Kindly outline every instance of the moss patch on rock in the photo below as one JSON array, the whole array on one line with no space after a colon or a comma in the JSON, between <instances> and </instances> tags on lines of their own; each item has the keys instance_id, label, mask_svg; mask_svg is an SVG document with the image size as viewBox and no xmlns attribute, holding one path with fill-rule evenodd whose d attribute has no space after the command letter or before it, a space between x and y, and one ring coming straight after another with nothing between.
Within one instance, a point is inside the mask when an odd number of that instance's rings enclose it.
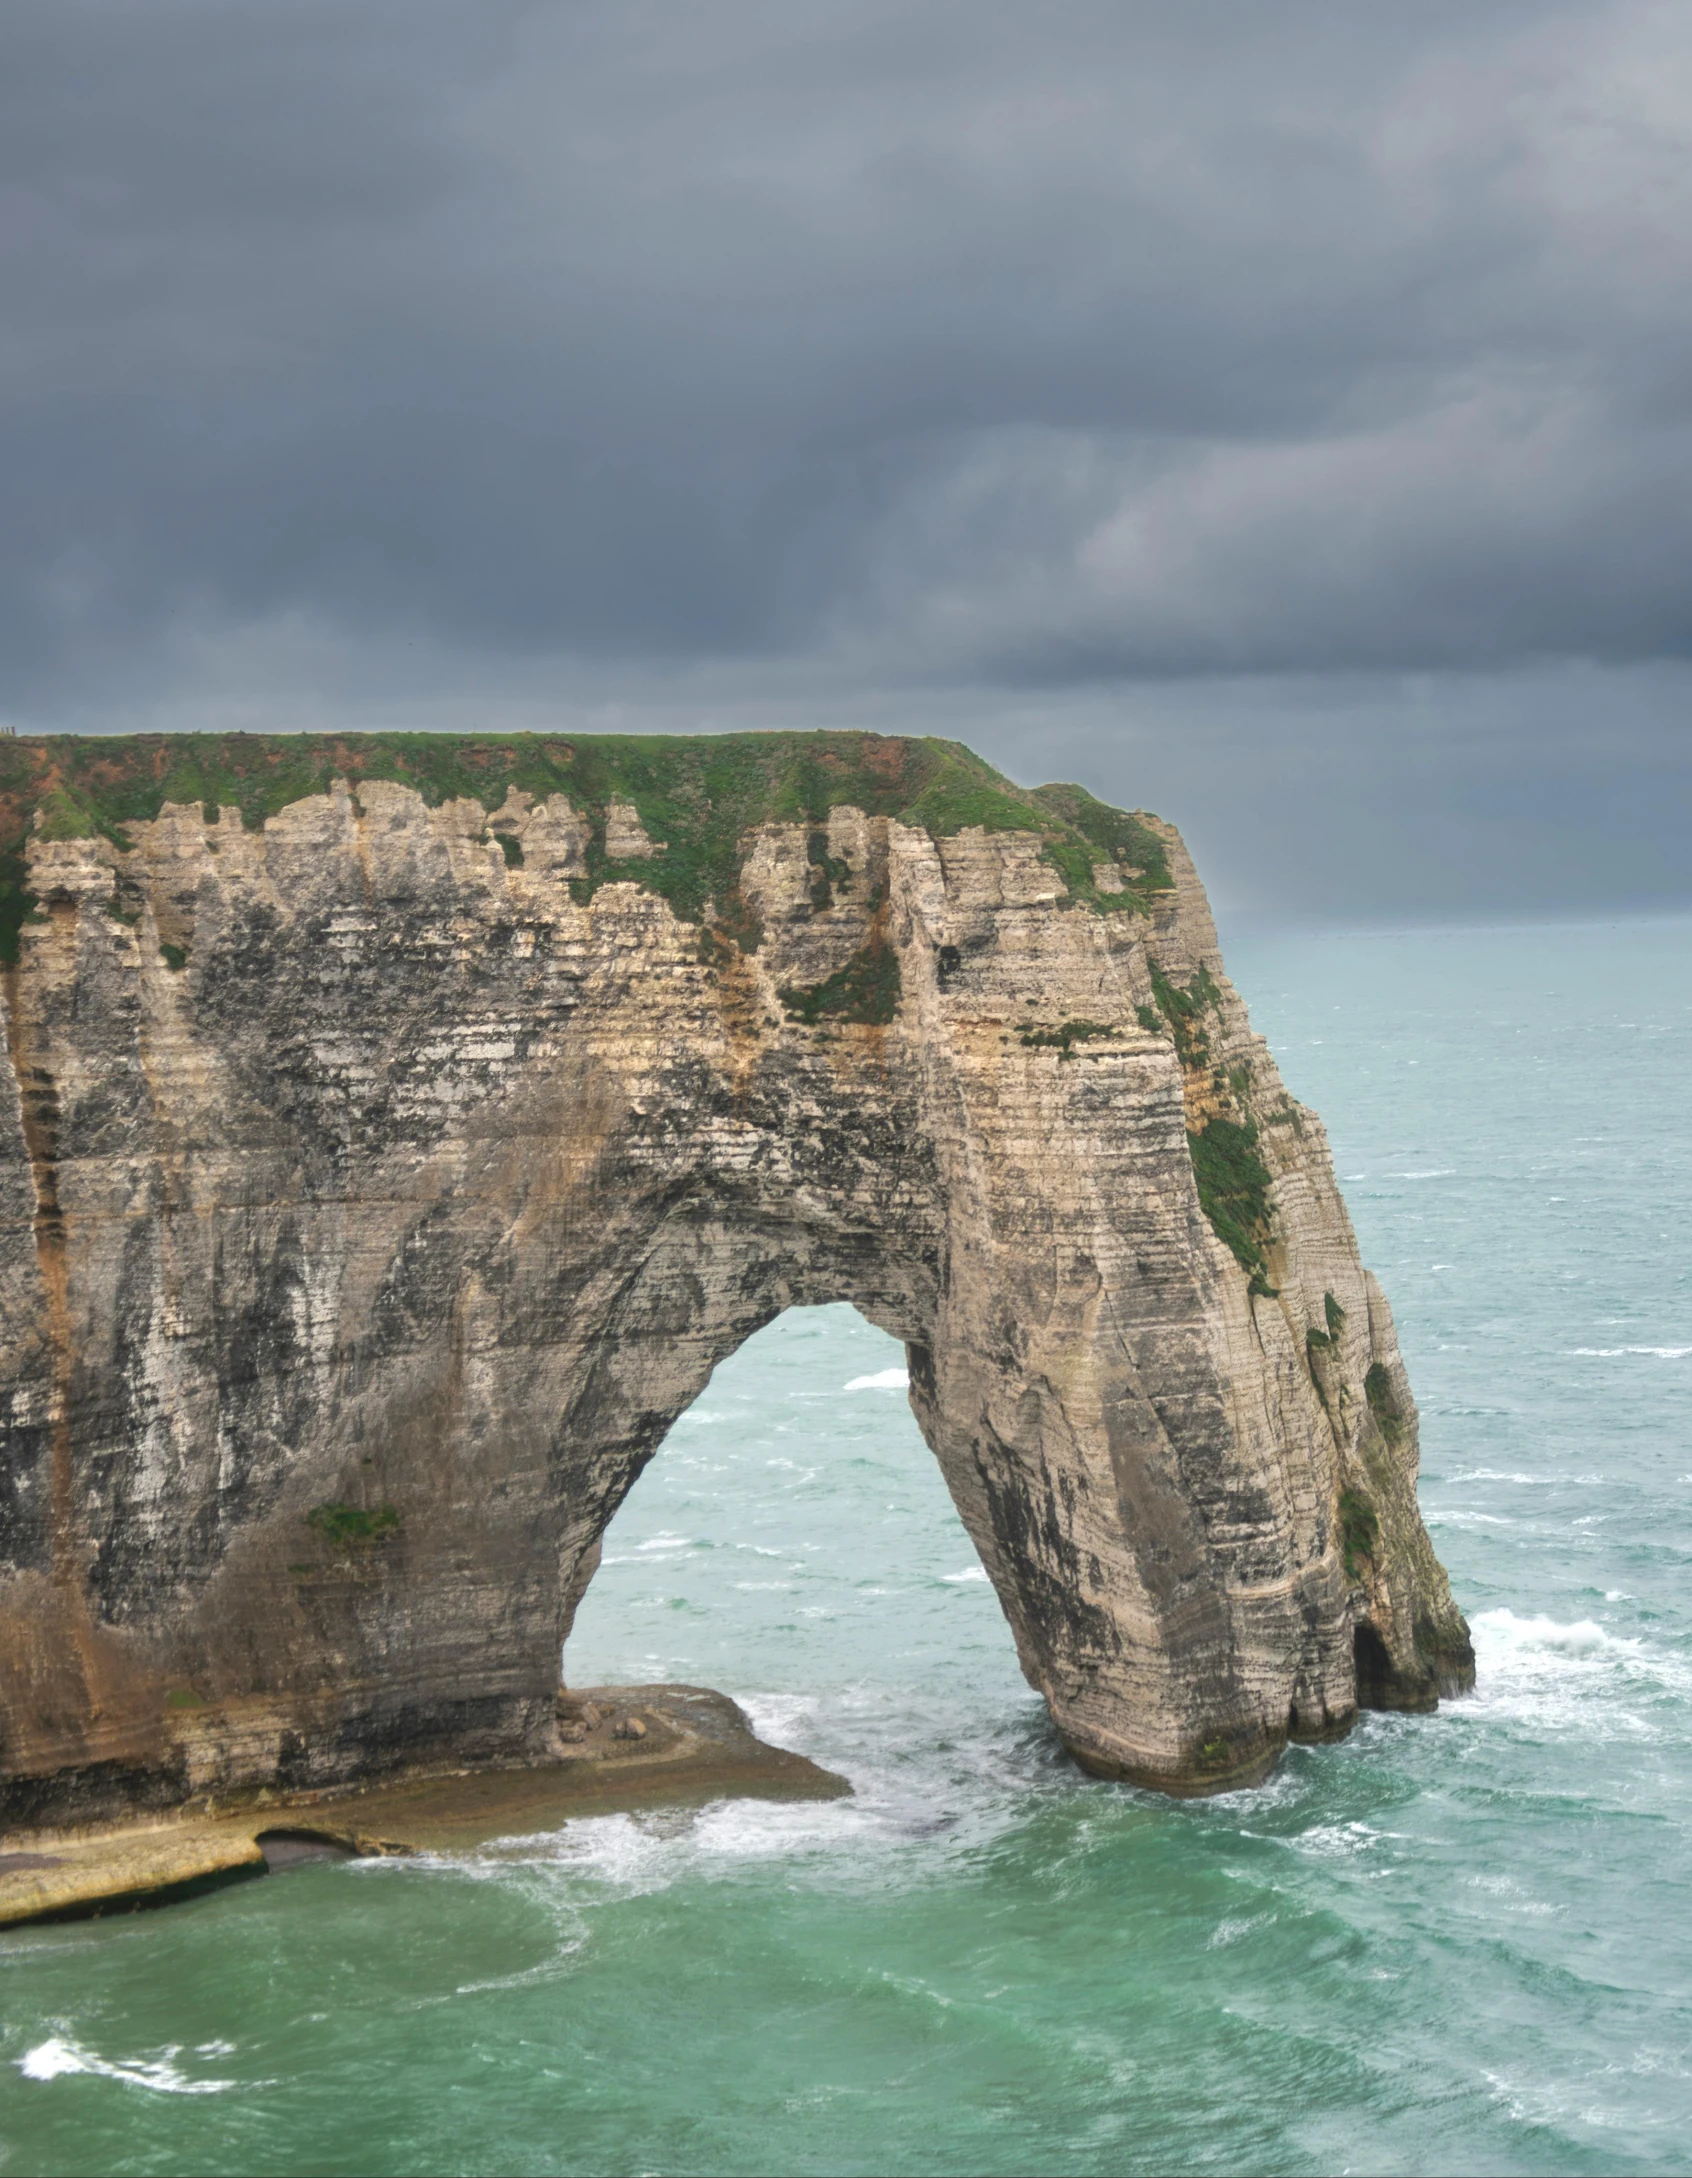
<instances>
[{"instance_id":1,"label":"moss patch on rock","mask_svg":"<svg viewBox=\"0 0 1692 2178\"><path fill-rule=\"evenodd\" d=\"M1204 1020L1205 1014L1219 1005L1222 993L1212 977L1202 965L1184 988L1172 982L1155 959L1148 964L1155 1002L1172 1035L1184 1070L1197 1070L1209 1068L1209 1042Z\"/></svg>"},{"instance_id":2,"label":"moss patch on rock","mask_svg":"<svg viewBox=\"0 0 1692 2178\"><path fill-rule=\"evenodd\" d=\"M1360 1493L1349 1488L1340 1491L1339 1512L1343 1560L1348 1577L1356 1582L1362 1578L1364 1561L1373 1559L1379 1542L1379 1521L1374 1509Z\"/></svg>"},{"instance_id":3,"label":"moss patch on rock","mask_svg":"<svg viewBox=\"0 0 1692 2178\"><path fill-rule=\"evenodd\" d=\"M1388 1445L1396 1450L1404 1434L1405 1420L1394 1389L1390 1372L1383 1364L1376 1362L1369 1367L1365 1379L1365 1396L1370 1412Z\"/></svg>"},{"instance_id":4,"label":"moss patch on rock","mask_svg":"<svg viewBox=\"0 0 1692 2178\"><path fill-rule=\"evenodd\" d=\"M1271 1294L1266 1253L1272 1221L1271 1176L1257 1151L1258 1129L1250 1120L1241 1124L1217 1116L1210 1119L1202 1130L1187 1134L1201 1207L1213 1228L1248 1273L1253 1293Z\"/></svg>"},{"instance_id":5,"label":"moss patch on rock","mask_svg":"<svg viewBox=\"0 0 1692 2178\"><path fill-rule=\"evenodd\" d=\"M1070 1019L1051 1029L1040 1028L1031 1024L1018 1028L1019 1040L1027 1048L1056 1050L1061 1061L1074 1057L1074 1046L1079 1043L1118 1036L1122 1032L1114 1026L1085 1019Z\"/></svg>"},{"instance_id":6,"label":"moss patch on rock","mask_svg":"<svg viewBox=\"0 0 1692 2178\"><path fill-rule=\"evenodd\" d=\"M898 956L878 923L866 941L844 966L816 985L783 987L778 994L789 1017L812 1027L826 1020L846 1024L888 1026L895 1017L902 988Z\"/></svg>"},{"instance_id":7,"label":"moss patch on rock","mask_svg":"<svg viewBox=\"0 0 1692 2178\"><path fill-rule=\"evenodd\" d=\"M400 1513L391 1503L372 1510L338 1502L316 1506L306 1516L306 1525L334 1548L351 1549L371 1544L400 1526Z\"/></svg>"}]
</instances>

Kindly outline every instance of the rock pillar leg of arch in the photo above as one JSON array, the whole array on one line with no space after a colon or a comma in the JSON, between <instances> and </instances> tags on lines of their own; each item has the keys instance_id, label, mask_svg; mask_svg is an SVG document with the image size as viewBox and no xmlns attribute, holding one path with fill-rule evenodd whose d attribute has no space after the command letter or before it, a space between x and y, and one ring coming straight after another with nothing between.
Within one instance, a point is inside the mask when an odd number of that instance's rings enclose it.
<instances>
[{"instance_id":1,"label":"rock pillar leg of arch","mask_svg":"<svg viewBox=\"0 0 1692 2178\"><path fill-rule=\"evenodd\" d=\"M1114 1090L1143 1098L1139 1167L1131 1173L1079 1152L1032 1164L976 1155L970 1182L954 1187L949 1273L929 1347L912 1348L912 1403L1012 1625L1025 1675L1044 1696L1068 1748L1092 1770L1177 1793L1215 1791L1263 1777L1288 1740L1333 1737L1348 1729L1356 1710L1351 1603L1332 1528L1337 1469L1319 1406L1298 1387L1280 1402L1264 1345L1293 1346L1277 1306L1248 1294L1244 1276L1222 1256L1196 1202L1176 1082L1149 1069Z\"/></svg>"},{"instance_id":2,"label":"rock pillar leg of arch","mask_svg":"<svg viewBox=\"0 0 1692 2178\"><path fill-rule=\"evenodd\" d=\"M1327 1553L1270 1582L1238 1583L1183 1484L1184 1454L1139 1388L1072 1368L1065 1384L1043 1371L996 1370L978 1351L955 1346L944 1352L912 1348L912 1403L1012 1626L1024 1674L1045 1699L1068 1750L1093 1771L1179 1794L1227 1789L1265 1776L1288 1740L1338 1736L1355 1717L1350 1622L1344 1583Z\"/></svg>"}]
</instances>

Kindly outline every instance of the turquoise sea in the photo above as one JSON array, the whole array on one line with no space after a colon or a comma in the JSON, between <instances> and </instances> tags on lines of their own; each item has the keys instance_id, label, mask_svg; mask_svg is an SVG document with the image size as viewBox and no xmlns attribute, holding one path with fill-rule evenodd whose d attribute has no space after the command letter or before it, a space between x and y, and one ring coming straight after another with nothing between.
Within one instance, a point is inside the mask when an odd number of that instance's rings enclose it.
<instances>
[{"instance_id":1,"label":"turquoise sea","mask_svg":"<svg viewBox=\"0 0 1692 2178\"><path fill-rule=\"evenodd\" d=\"M1228 960L1294 1091L1325 1114L1365 1255L1393 1299L1424 1420L1423 1506L1477 1638L1479 1692L1430 1719L1372 1718L1342 1747L1294 1750L1267 1790L1181 1805L1081 1778L1058 1752L899 1389L900 1350L845 1308L792 1313L745 1346L676 1429L617 1520L567 1661L572 1680L682 1678L734 1692L766 1732L852 1777L853 1800L582 1821L461 1863L315 1866L147 1916L18 1932L0 1942L0 2133L6 2173L1680 2172L1692 2157L1692 1119L1692 922L1233 938Z\"/></svg>"}]
</instances>

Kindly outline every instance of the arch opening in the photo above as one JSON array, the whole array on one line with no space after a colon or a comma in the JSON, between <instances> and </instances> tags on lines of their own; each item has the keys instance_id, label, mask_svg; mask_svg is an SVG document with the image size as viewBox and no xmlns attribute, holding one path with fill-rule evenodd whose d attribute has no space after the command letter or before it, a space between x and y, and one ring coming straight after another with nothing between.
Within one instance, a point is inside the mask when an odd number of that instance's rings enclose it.
<instances>
[{"instance_id":1,"label":"arch opening","mask_svg":"<svg viewBox=\"0 0 1692 2178\"><path fill-rule=\"evenodd\" d=\"M711 1685L773 1707L771 1716L790 1732L797 1712L856 1704L915 1719L932 1706L955 1715L980 1703L1036 1708L1018 1670L1015 1647L990 1582L907 1400L905 1349L848 1303L793 1306L759 1329L718 1365L704 1391L671 1425L659 1450L607 1525L597 1568L564 1645L564 1679L575 1686L662 1681Z\"/></svg>"}]
</instances>

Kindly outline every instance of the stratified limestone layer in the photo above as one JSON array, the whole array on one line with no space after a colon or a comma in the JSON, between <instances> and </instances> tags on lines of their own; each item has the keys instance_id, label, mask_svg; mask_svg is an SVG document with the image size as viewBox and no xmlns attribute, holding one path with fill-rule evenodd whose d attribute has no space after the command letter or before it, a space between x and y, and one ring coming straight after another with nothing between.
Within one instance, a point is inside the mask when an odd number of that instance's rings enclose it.
<instances>
[{"instance_id":1,"label":"stratified limestone layer","mask_svg":"<svg viewBox=\"0 0 1692 2178\"><path fill-rule=\"evenodd\" d=\"M248 1794L246 1806L78 1835L39 1834L0 1853L0 1925L128 1911L187 1898L207 1889L312 1859L460 1853L556 1830L571 1818L705 1804L723 1798L828 1800L850 1795L847 1781L757 1737L734 1701L712 1690L671 1684L587 1689L560 1706L568 1716L586 1711L596 1722L556 1760L535 1766L407 1776L361 1791L280 1796L265 1788Z\"/></svg>"},{"instance_id":2,"label":"stratified limestone layer","mask_svg":"<svg viewBox=\"0 0 1692 2178\"><path fill-rule=\"evenodd\" d=\"M35 1921L93 1917L105 1912L180 1901L212 1888L267 1872L265 1855L248 1826L227 1822L167 1823L90 1838L40 1840L40 1849L0 1852L0 1927Z\"/></svg>"},{"instance_id":3,"label":"stratified limestone layer","mask_svg":"<svg viewBox=\"0 0 1692 2178\"><path fill-rule=\"evenodd\" d=\"M0 1090L0 1801L13 1825L75 1820L259 1787L316 1790L428 1762L472 1766L558 1757L557 1660L611 1514L717 1362L789 1305L847 1300L907 1345L913 1406L1060 1734L1088 1767L1177 1792L1258 1778L1288 1739L1335 1736L1364 1703L1425 1708L1473 1676L1466 1633L1416 1511L1416 1414L1383 1295L1361 1267L1318 1120L1290 1099L1224 974L1204 896L1173 830L1064 789L1016 790L952 746L841 735L643 744L371 741L221 744L228 786L199 743L0 744L0 811L22 843L0 890L18 953L4 980L8 1063Z\"/></svg>"}]
</instances>

